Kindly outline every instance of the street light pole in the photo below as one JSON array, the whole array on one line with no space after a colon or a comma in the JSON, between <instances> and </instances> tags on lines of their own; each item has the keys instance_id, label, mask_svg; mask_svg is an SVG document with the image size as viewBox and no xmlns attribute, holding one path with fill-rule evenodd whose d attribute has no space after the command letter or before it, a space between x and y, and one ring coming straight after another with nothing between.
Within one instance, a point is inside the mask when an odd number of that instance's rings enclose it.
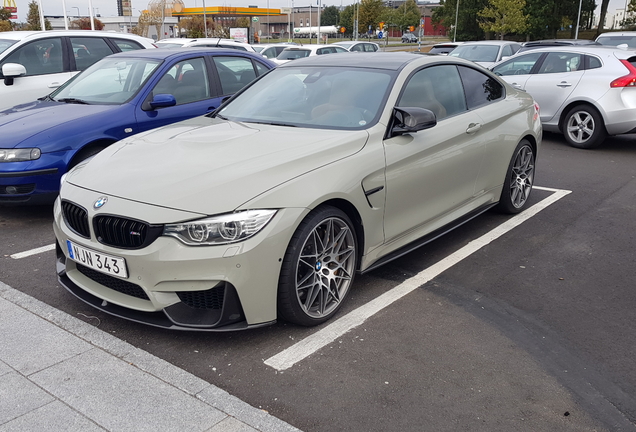
<instances>
[{"instance_id":1,"label":"street light pole","mask_svg":"<svg viewBox=\"0 0 636 432\"><path fill-rule=\"evenodd\" d=\"M205 0L203 0L203 9L204 27L204 37L206 38L208 37L207 32L207 24L206 9Z\"/></svg>"},{"instance_id":2,"label":"street light pole","mask_svg":"<svg viewBox=\"0 0 636 432\"><path fill-rule=\"evenodd\" d=\"M62 0L63 6L64 16L65 30L68 30L68 19L66 9L66 5L65 0Z\"/></svg>"},{"instance_id":3,"label":"street light pole","mask_svg":"<svg viewBox=\"0 0 636 432\"><path fill-rule=\"evenodd\" d=\"M42 2L43 1L39 0L39 11L41 27L41 30L44 31L46 30L45 26L45 22L43 13Z\"/></svg>"},{"instance_id":4,"label":"street light pole","mask_svg":"<svg viewBox=\"0 0 636 432\"><path fill-rule=\"evenodd\" d=\"M580 0L579 8L578 13L576 30L575 31L575 39L578 39L578 35L579 29L580 20L582 5L582 0Z\"/></svg>"},{"instance_id":5,"label":"street light pole","mask_svg":"<svg viewBox=\"0 0 636 432\"><path fill-rule=\"evenodd\" d=\"M456 33L458 21L458 20L459 0L457 0L456 9L456 17L455 22L454 33L453 42L456 42Z\"/></svg>"},{"instance_id":6,"label":"street light pole","mask_svg":"<svg viewBox=\"0 0 636 432\"><path fill-rule=\"evenodd\" d=\"M89 13L91 28L91 30L95 30L94 24L93 13L92 0L89 0Z\"/></svg>"}]
</instances>

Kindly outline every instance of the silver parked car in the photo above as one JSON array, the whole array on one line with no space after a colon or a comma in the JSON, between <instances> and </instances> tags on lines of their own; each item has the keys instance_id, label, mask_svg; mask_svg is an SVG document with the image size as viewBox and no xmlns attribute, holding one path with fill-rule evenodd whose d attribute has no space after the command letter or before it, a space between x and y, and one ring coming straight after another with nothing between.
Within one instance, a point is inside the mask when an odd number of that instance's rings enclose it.
<instances>
[{"instance_id":1,"label":"silver parked car","mask_svg":"<svg viewBox=\"0 0 636 432\"><path fill-rule=\"evenodd\" d=\"M491 69L514 87L529 92L541 106L541 118L544 130L563 133L567 142L574 147L583 148L592 148L601 144L607 135L635 133L636 126L636 51L603 46L589 45L583 46L540 48L519 54Z\"/></svg>"},{"instance_id":2,"label":"silver parked car","mask_svg":"<svg viewBox=\"0 0 636 432\"><path fill-rule=\"evenodd\" d=\"M488 67L515 54L521 48L521 44L513 41L497 40L485 40L483 41L465 42L448 53L450 57L457 57L473 61L485 67Z\"/></svg>"},{"instance_id":3,"label":"silver parked car","mask_svg":"<svg viewBox=\"0 0 636 432\"><path fill-rule=\"evenodd\" d=\"M281 318L302 325L318 325L335 315L351 290L356 272L367 272L431 240L493 207L508 213L518 213L528 204L542 132L536 103L527 93L518 91L472 62L444 57L382 52L315 56L286 63L259 78L215 112L117 142L67 174L54 208L58 276L64 287L89 304L111 314L165 328L220 331L262 326Z\"/></svg>"}]
</instances>

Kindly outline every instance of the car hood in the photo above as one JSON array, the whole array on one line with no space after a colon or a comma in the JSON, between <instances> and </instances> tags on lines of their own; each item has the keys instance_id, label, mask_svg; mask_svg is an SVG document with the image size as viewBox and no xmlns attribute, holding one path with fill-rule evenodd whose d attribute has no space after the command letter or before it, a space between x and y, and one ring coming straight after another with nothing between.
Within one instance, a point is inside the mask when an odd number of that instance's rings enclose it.
<instances>
[{"instance_id":1,"label":"car hood","mask_svg":"<svg viewBox=\"0 0 636 432\"><path fill-rule=\"evenodd\" d=\"M313 129L231 122L207 117L198 117L138 135L111 145L86 164L79 166L67 175L66 182L104 194L149 204L208 215L232 211L260 194L306 173L358 152L366 143L369 134L365 131L353 131Z\"/></svg>"},{"instance_id":2,"label":"car hood","mask_svg":"<svg viewBox=\"0 0 636 432\"><path fill-rule=\"evenodd\" d=\"M20 105L0 112L0 126L3 138L2 147L7 148L18 147L20 143L36 135L69 122L75 122L94 114L98 114L118 108L120 105L88 105L38 101L32 103Z\"/></svg>"}]
</instances>

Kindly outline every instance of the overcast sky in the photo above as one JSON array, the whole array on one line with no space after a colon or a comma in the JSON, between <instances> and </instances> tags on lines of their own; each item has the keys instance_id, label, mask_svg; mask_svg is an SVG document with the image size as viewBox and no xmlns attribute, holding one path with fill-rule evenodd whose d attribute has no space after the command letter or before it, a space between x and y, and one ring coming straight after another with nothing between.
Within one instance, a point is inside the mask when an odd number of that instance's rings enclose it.
<instances>
[{"instance_id":1,"label":"overcast sky","mask_svg":"<svg viewBox=\"0 0 636 432\"><path fill-rule=\"evenodd\" d=\"M45 15L63 15L63 5L65 1L67 14L70 16L78 16L78 7L80 15L87 16L89 12L89 0L44 0L40 0ZM268 5L272 8L287 7L292 5L292 0L206 0L206 7L219 6L246 7L249 5L256 5L265 9ZM91 0L94 12L104 16L117 16L117 4L116 0ZM25 22L30 0L15 0L18 10L18 22ZM137 17L140 13L139 11L147 8L149 0L132 0L133 15ZM353 0L323 0L323 5L345 5L353 3ZM610 12L619 8L624 8L625 4L625 0L610 0L609 9ZM203 0L184 0L185 7L203 7ZM307 6L312 0L294 0L294 6ZM600 4L601 0L597 0L597 4ZM6 6L7 0L3 0ZM600 5L596 12L598 13Z\"/></svg>"}]
</instances>

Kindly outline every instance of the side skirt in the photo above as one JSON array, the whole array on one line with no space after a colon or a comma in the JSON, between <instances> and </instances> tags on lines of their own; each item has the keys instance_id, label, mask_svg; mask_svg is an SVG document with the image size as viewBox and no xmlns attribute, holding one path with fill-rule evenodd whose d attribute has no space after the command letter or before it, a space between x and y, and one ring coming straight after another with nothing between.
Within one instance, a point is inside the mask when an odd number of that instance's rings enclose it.
<instances>
[{"instance_id":1,"label":"side skirt","mask_svg":"<svg viewBox=\"0 0 636 432\"><path fill-rule=\"evenodd\" d=\"M497 203L485 205L442 227L384 256L359 273L364 274L374 270L379 267L385 264L401 257L433 241L451 231L466 223L497 205Z\"/></svg>"}]
</instances>

